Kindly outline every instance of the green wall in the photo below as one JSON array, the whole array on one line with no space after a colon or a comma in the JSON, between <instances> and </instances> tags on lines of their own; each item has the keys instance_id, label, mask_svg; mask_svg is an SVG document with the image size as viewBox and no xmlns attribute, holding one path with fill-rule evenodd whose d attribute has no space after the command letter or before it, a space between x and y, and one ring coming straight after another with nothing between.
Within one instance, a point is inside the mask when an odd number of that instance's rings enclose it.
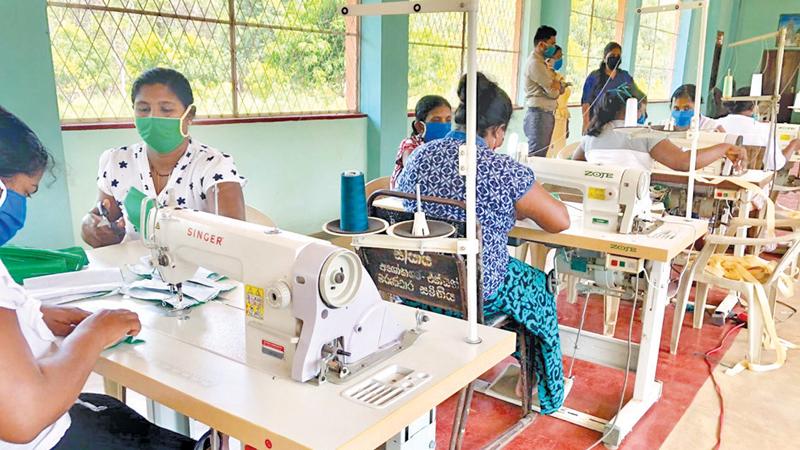
<instances>
[{"instance_id":1,"label":"green wall","mask_svg":"<svg viewBox=\"0 0 800 450\"><path fill-rule=\"evenodd\" d=\"M778 29L779 15L787 13L800 13L800 0L741 0L741 9L737 18L737 34L735 41L775 31ZM774 38L769 40L745 45L734 49L730 49L732 61L729 63L738 86L750 85L751 75L759 71L763 49L776 49Z\"/></svg>"},{"instance_id":2,"label":"green wall","mask_svg":"<svg viewBox=\"0 0 800 450\"><path fill-rule=\"evenodd\" d=\"M393 16L367 16L361 18L360 81L360 110L368 115L367 127L368 156L367 177L371 179L392 174L398 144L406 135L408 87L408 15L395 15ZM363 0L362 3L388 3L395 0Z\"/></svg>"},{"instance_id":3,"label":"green wall","mask_svg":"<svg viewBox=\"0 0 800 450\"><path fill-rule=\"evenodd\" d=\"M66 187L67 183L63 170L64 162L49 38L45 10L45 0L27 0L7 1L0 2L0 93L0 105L17 115L28 124L52 153L57 164L53 172L54 178L49 175L45 176L38 192L29 203L25 227L12 242L16 244L49 247L58 247L72 245L72 227L69 218L70 205Z\"/></svg>"},{"instance_id":4,"label":"green wall","mask_svg":"<svg viewBox=\"0 0 800 450\"><path fill-rule=\"evenodd\" d=\"M191 131L192 136L203 143L232 154L240 170L249 180L244 192L246 203L255 207L271 217L282 228L301 233L314 233L320 231L323 223L339 216L339 174L346 169L366 170L366 118L352 119L194 126ZM65 131L63 135L70 201L73 206L70 221L64 220L58 223L79 223L81 218L94 204L97 194L96 184L97 162L102 151L108 148L129 144L139 140L134 128L113 130ZM80 242L79 229L75 227L75 242Z\"/></svg>"}]
</instances>

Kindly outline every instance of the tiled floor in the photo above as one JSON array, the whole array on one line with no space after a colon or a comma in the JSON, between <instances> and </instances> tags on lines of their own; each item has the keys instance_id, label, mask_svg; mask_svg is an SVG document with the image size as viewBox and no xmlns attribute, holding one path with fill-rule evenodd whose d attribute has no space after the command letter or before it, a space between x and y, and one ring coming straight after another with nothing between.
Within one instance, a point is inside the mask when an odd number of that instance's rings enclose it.
<instances>
[{"instance_id":1,"label":"tiled floor","mask_svg":"<svg viewBox=\"0 0 800 450\"><path fill-rule=\"evenodd\" d=\"M714 347L727 329L708 325L701 330L693 330L690 325L683 330L679 354L674 356L668 353L673 307L668 307L666 316L657 379L664 383L662 399L640 422L620 448L631 449L654 449L661 445L689 406L708 376L702 354ZM575 385L565 405L599 417L610 418L616 411L623 380L623 372L588 363L577 361L574 368ZM535 422L509 445L508 449L585 449L599 438L600 434L551 417L538 417ZM464 443L466 449L480 448L517 420L519 409L481 394L475 394ZM439 448L447 448L455 405L455 398L451 398L438 408L437 444ZM580 319L583 297L573 306L562 299L559 302L559 322L575 326ZM591 331L602 332L602 300L590 299L585 328ZM622 303L615 337L626 339L631 310L629 304ZM640 323L638 313L634 323L634 341L638 341ZM713 291L709 300L713 302L720 300L723 295ZM627 396L631 395L634 375L630 376ZM692 315L687 313L686 324L690 324ZM569 355L570 349L564 349L565 355Z\"/></svg>"},{"instance_id":2,"label":"tiled floor","mask_svg":"<svg viewBox=\"0 0 800 450\"><path fill-rule=\"evenodd\" d=\"M800 440L800 428L798 424L798 406L800 402L800 364L797 359L800 355L800 350L789 350L787 363L778 370L764 373L744 372L732 377L723 373L724 365L730 365L742 359L746 348L746 333L740 333L716 370L717 377L724 397L725 415L721 448L726 450L743 449L762 449L781 450L796 449ZM691 405L662 446L663 450L710 449L715 444L719 404L709 379L698 393ZM794 343L800 342L800 314L791 315L790 309L779 305L776 309L777 330L780 337ZM797 308L800 304L800 298L796 297L788 303Z\"/></svg>"}]
</instances>

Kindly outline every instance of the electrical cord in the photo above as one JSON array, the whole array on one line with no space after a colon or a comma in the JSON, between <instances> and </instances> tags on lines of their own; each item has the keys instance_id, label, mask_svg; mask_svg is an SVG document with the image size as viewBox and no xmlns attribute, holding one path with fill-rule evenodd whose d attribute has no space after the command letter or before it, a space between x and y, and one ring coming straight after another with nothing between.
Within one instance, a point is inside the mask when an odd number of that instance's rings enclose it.
<instances>
[{"instance_id":1,"label":"electrical cord","mask_svg":"<svg viewBox=\"0 0 800 450\"><path fill-rule=\"evenodd\" d=\"M627 389L628 382L630 371L632 351L632 334L636 308L639 295L639 277L636 277L636 282L634 294L634 299L631 311L631 315L629 325L627 344L627 357L624 382L620 396L617 412L611 422L607 430L597 441L587 448L587 450L591 450L601 443L610 435L616 425L617 419L624 403L625 393ZM644 271L646 275L648 271Z\"/></svg>"},{"instance_id":2,"label":"electrical cord","mask_svg":"<svg viewBox=\"0 0 800 450\"><path fill-rule=\"evenodd\" d=\"M718 426L715 446L713 448L714 450L718 450L721 444L722 432L724 420L724 400L721 390L714 373L714 367L711 360L711 356L722 350L728 337L735 331L746 325L746 321L735 326L728 330L721 340L719 345L715 348L708 351L704 354L704 361L708 368L711 379L720 404L720 410L718 422Z\"/></svg>"},{"instance_id":3,"label":"electrical cord","mask_svg":"<svg viewBox=\"0 0 800 450\"><path fill-rule=\"evenodd\" d=\"M574 364L576 357L578 348L578 344L580 339L584 324L585 317L587 309L589 298L591 291L587 291L584 297L584 303L582 312L581 319L576 337L567 377L567 378L571 379L572 377Z\"/></svg>"}]
</instances>

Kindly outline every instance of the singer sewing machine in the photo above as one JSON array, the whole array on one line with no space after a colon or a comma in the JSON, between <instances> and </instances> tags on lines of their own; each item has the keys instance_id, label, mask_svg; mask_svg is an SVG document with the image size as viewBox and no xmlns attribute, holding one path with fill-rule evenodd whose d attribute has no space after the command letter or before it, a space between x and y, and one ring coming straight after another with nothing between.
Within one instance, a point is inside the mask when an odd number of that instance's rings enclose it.
<instances>
[{"instance_id":1,"label":"singer sewing machine","mask_svg":"<svg viewBox=\"0 0 800 450\"><path fill-rule=\"evenodd\" d=\"M181 283L192 277L200 265L245 283L245 338L248 363L276 374L288 376L297 381L343 382L356 372L372 366L411 345L419 333L419 327L408 331L394 318L355 254L324 241L274 228L268 228L206 213L171 207L152 209L147 217L144 204L142 216L147 218L143 228L144 244L151 252L153 262L163 279L180 290Z\"/></svg>"},{"instance_id":2,"label":"singer sewing machine","mask_svg":"<svg viewBox=\"0 0 800 450\"><path fill-rule=\"evenodd\" d=\"M650 175L647 171L596 165L585 162L542 158L530 158L528 164L533 170L539 182L546 185L567 187L577 190L582 198L583 208L583 224L585 228L624 234L641 233L650 229L656 222L650 213L652 204L649 197Z\"/></svg>"}]
</instances>

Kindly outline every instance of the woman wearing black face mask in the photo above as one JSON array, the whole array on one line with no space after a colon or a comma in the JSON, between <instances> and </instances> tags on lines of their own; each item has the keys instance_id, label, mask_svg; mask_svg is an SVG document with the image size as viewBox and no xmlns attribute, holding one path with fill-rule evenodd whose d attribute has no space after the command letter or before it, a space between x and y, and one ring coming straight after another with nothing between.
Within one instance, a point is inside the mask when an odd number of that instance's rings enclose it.
<instances>
[{"instance_id":1,"label":"woman wearing black face mask","mask_svg":"<svg viewBox=\"0 0 800 450\"><path fill-rule=\"evenodd\" d=\"M583 115L583 134L586 134L591 120L595 113L597 108L596 104L598 98L602 98L604 93L610 90L615 89L622 85L634 86L632 91L637 92L638 90L632 77L628 72L620 68L621 60L621 46L615 42L609 42L605 47L603 53L603 58L598 69L590 73L584 82L581 103Z\"/></svg>"}]
</instances>

